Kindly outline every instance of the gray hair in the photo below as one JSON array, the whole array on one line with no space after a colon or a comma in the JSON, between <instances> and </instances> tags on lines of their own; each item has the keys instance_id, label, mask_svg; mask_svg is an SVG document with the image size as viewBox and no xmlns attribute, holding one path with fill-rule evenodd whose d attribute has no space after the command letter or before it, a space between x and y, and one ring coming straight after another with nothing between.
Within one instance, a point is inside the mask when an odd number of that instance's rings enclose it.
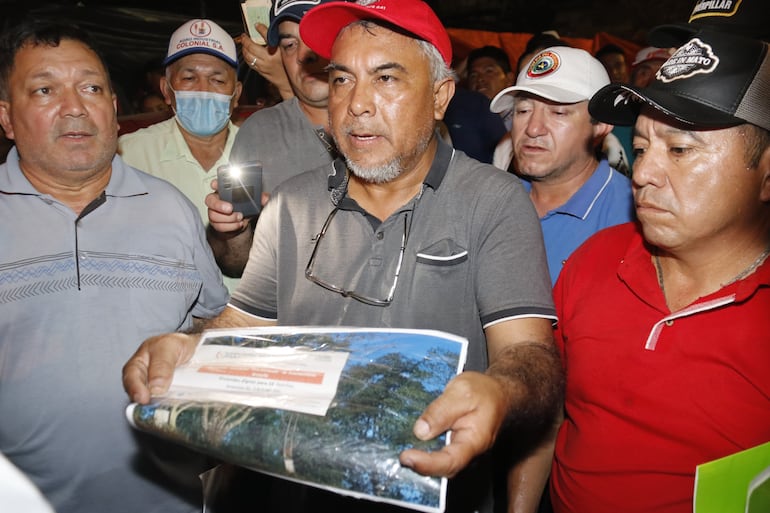
<instances>
[{"instance_id":1,"label":"gray hair","mask_svg":"<svg viewBox=\"0 0 770 513\"><path fill-rule=\"evenodd\" d=\"M446 64L443 57L435 46L428 41L417 39L416 41L428 59L431 67L431 77L433 82L443 81L448 78L455 79L456 75L453 69Z\"/></svg>"},{"instance_id":2,"label":"gray hair","mask_svg":"<svg viewBox=\"0 0 770 513\"><path fill-rule=\"evenodd\" d=\"M430 42L417 38L412 34L393 24L379 20L364 19L355 21L342 29L345 30L352 26L360 26L369 32L373 26L381 27L406 36L414 40L418 45L423 54L428 58L430 69L431 78L434 83L440 81L450 78L454 80L456 76L454 70L447 65L438 49Z\"/></svg>"}]
</instances>

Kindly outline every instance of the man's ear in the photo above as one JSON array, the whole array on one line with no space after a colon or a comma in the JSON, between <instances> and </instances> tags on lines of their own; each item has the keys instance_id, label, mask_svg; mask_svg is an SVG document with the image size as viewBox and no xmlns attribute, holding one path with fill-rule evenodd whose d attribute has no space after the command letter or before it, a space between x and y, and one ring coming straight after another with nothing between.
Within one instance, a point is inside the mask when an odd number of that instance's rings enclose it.
<instances>
[{"instance_id":1,"label":"man's ear","mask_svg":"<svg viewBox=\"0 0 770 513\"><path fill-rule=\"evenodd\" d=\"M449 77L435 84L434 91L434 120L443 120L444 115L449 103L455 92L455 83L453 78Z\"/></svg>"},{"instance_id":2,"label":"man's ear","mask_svg":"<svg viewBox=\"0 0 770 513\"><path fill-rule=\"evenodd\" d=\"M5 133L6 138L11 140L14 139L14 133L12 124L10 118L10 106L9 102L5 101L0 101L0 125Z\"/></svg>"},{"instance_id":3,"label":"man's ear","mask_svg":"<svg viewBox=\"0 0 770 513\"><path fill-rule=\"evenodd\" d=\"M506 87L509 87L514 85L517 77L515 73L512 71L505 74L506 76Z\"/></svg>"},{"instance_id":4,"label":"man's ear","mask_svg":"<svg viewBox=\"0 0 770 513\"><path fill-rule=\"evenodd\" d=\"M239 100L243 90L243 85L241 81L237 81L236 86L234 92L233 99L231 103L231 109L233 109L239 105Z\"/></svg>"},{"instance_id":5,"label":"man's ear","mask_svg":"<svg viewBox=\"0 0 770 513\"><path fill-rule=\"evenodd\" d=\"M165 76L160 78L159 87L162 94L166 103L171 106L174 107L173 99L172 95L173 93L169 84Z\"/></svg>"},{"instance_id":6,"label":"man's ear","mask_svg":"<svg viewBox=\"0 0 770 513\"><path fill-rule=\"evenodd\" d=\"M592 121L593 129L594 147L601 145L604 138L614 129L614 125L609 124L596 121Z\"/></svg>"}]
</instances>

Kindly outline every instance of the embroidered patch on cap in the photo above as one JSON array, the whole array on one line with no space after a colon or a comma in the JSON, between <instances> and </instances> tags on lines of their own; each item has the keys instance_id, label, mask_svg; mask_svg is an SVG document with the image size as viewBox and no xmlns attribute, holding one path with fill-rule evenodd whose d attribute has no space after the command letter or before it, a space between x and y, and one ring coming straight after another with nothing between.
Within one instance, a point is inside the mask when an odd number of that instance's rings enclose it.
<instances>
[{"instance_id":1,"label":"embroidered patch on cap","mask_svg":"<svg viewBox=\"0 0 770 513\"><path fill-rule=\"evenodd\" d=\"M734 16L737 12L743 0L704 0L696 3L688 21L690 22L705 17L719 16L728 17Z\"/></svg>"},{"instance_id":2,"label":"embroidered patch on cap","mask_svg":"<svg viewBox=\"0 0 770 513\"><path fill-rule=\"evenodd\" d=\"M190 33L193 37L200 38L206 37L210 35L212 31L211 26L207 21L203 20L198 20L190 25Z\"/></svg>"},{"instance_id":3,"label":"embroidered patch on cap","mask_svg":"<svg viewBox=\"0 0 770 513\"><path fill-rule=\"evenodd\" d=\"M293 7L298 6L306 7L305 11L306 10L313 6L320 4L320 0L277 0L274 5L274 17L276 18L284 11L288 9Z\"/></svg>"},{"instance_id":4,"label":"embroidered patch on cap","mask_svg":"<svg viewBox=\"0 0 770 513\"><path fill-rule=\"evenodd\" d=\"M174 31L170 39L167 54L163 62L164 67L188 54L199 53L208 54L222 59L232 66L237 68L238 56L234 40L225 30L213 21L205 19L194 19L188 21Z\"/></svg>"},{"instance_id":5,"label":"embroidered patch on cap","mask_svg":"<svg viewBox=\"0 0 770 513\"><path fill-rule=\"evenodd\" d=\"M770 131L770 104L767 100L770 89L770 44L756 39L733 34L716 27L703 27L663 65L655 80L645 87L638 87L628 84L610 84L595 94L589 103L589 113L597 120L614 125L629 126L634 124L640 112L639 103L634 101L628 102L628 94L636 96L646 104L678 122L693 126L696 130L725 128L748 123Z\"/></svg>"},{"instance_id":6,"label":"embroidered patch on cap","mask_svg":"<svg viewBox=\"0 0 770 513\"><path fill-rule=\"evenodd\" d=\"M664 83L668 83L676 80L688 78L698 74L710 74L716 69L719 63L719 58L714 54L710 45L703 42L698 38L694 38L679 48L660 68L656 74L656 78Z\"/></svg>"},{"instance_id":7,"label":"embroidered patch on cap","mask_svg":"<svg viewBox=\"0 0 770 513\"><path fill-rule=\"evenodd\" d=\"M527 76L530 78L540 78L548 75L554 72L559 68L561 63L558 54L552 51L544 51L533 60L527 72Z\"/></svg>"}]
</instances>

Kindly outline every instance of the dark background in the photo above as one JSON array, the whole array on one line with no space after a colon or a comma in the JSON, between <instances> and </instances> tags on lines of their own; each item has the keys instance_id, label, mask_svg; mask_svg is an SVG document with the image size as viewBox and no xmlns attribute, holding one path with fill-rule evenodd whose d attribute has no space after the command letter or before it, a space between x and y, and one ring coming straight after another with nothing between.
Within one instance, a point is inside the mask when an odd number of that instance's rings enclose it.
<instances>
[{"instance_id":1,"label":"dark background","mask_svg":"<svg viewBox=\"0 0 770 513\"><path fill-rule=\"evenodd\" d=\"M145 62L164 57L171 33L188 19L203 17L213 19L234 36L243 32L238 0L65 0L57 2L34 0L0 0L0 16L4 26L16 23L19 16L28 15L35 17L77 22L94 35L108 62L114 80L129 92L140 79ZM427 0L447 27L483 30L497 32L518 32L531 33L554 28L563 36L591 38L598 32L605 32L645 45L645 35L651 27L663 23L686 21L694 4L692 0ZM244 66L241 73L248 74L248 69Z\"/></svg>"}]
</instances>

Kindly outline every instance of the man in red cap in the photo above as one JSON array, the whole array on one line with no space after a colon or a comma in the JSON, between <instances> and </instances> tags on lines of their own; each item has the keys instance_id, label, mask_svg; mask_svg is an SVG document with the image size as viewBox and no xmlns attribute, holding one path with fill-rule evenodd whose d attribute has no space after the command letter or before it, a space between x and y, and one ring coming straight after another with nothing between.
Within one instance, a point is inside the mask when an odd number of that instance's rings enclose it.
<instances>
[{"instance_id":1,"label":"man in red cap","mask_svg":"<svg viewBox=\"0 0 770 513\"><path fill-rule=\"evenodd\" d=\"M551 425L561 393L561 373L552 338L553 311L551 290L539 221L518 178L456 152L436 135L436 126L454 92L450 40L443 26L428 5L419 0L382 0L365 4L331 2L309 10L300 23L300 36L319 56L329 59L329 115L331 132L343 158L286 181L277 188L258 219L252 250L241 282L224 313L208 326L317 325L439 329L469 339L467 367L415 421L414 434L418 439L431 439L451 429L451 444L432 454L411 448L400 454L400 464L421 474L450 477L447 512L492 511L490 451L499 432L511 424L537 431ZM189 357L199 337L182 333L147 339L124 369L124 383L131 398L143 403L169 385L172 369ZM360 502L297 486L294 494L286 498L281 511L317 509L334 511L361 510ZM541 488L517 498L537 503ZM366 511L389 511L393 506L366 504Z\"/></svg>"}]
</instances>

